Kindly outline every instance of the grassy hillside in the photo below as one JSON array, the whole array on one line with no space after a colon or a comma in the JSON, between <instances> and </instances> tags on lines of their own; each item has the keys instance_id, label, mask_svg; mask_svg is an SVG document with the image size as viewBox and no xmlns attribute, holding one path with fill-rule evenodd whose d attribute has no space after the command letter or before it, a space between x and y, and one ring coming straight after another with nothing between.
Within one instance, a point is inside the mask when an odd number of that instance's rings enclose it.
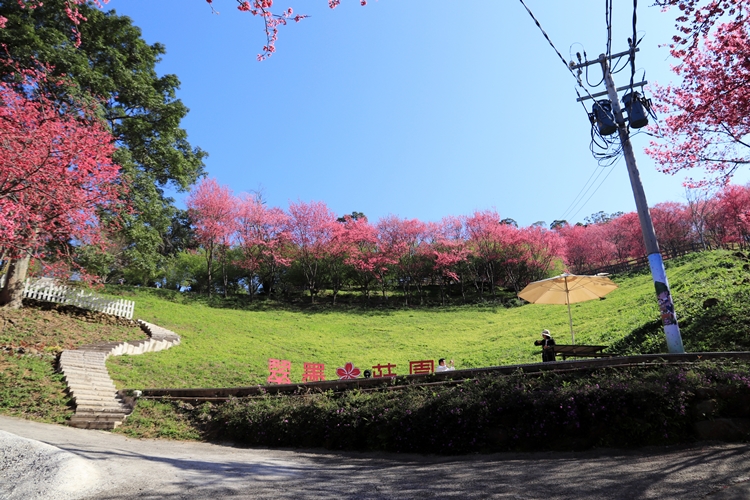
<instances>
[{"instance_id":1,"label":"grassy hillside","mask_svg":"<svg viewBox=\"0 0 750 500\"><path fill-rule=\"evenodd\" d=\"M292 381L300 382L303 362L326 363L326 379L335 378L335 369L350 360L363 370L379 363L394 363L398 374L408 373L409 360L452 358L460 368L500 365L540 361L539 349L532 346L542 328L550 328L558 343L570 343L566 306L533 305L511 308L490 305L443 308L401 309L332 308L324 306L296 309L260 302L237 308L220 299L206 300L164 290L130 290L113 287L110 292L136 301L136 316L172 330L182 336L183 344L170 350L146 355L109 358L108 369L120 388L249 386L266 382L268 357L292 361ZM750 350L750 296L750 264L745 254L718 251L690 255L668 263L668 274L687 350ZM602 300L572 305L576 343L603 344L622 354L664 352L666 348L658 317L655 294L650 275L646 272L612 278L621 287Z\"/></svg>"},{"instance_id":2,"label":"grassy hillside","mask_svg":"<svg viewBox=\"0 0 750 500\"><path fill-rule=\"evenodd\" d=\"M56 355L64 349L70 349L85 344L106 341L123 341L141 339L144 335L140 328L130 322L102 314L67 306L25 301L26 307L20 310L0 309L0 413L50 422L66 422L73 413L73 405L66 391L66 385L61 374L55 372Z\"/></svg>"}]
</instances>

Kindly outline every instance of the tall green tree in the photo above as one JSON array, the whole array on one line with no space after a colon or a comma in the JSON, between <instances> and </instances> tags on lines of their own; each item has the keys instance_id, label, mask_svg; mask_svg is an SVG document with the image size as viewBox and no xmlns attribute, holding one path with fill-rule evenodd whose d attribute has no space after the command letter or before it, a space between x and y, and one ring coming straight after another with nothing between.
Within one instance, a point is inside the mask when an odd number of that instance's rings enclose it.
<instances>
[{"instance_id":1,"label":"tall green tree","mask_svg":"<svg viewBox=\"0 0 750 500\"><path fill-rule=\"evenodd\" d=\"M189 109L175 96L180 84L176 75L158 75L155 67L166 50L160 43L148 44L141 36L141 30L127 17L117 15L114 10L105 12L90 3L78 6L86 20L77 26L80 35L80 45L72 22L65 11L66 0L47 0L35 8L21 8L16 0L0 0L0 16L7 18L5 29L0 30L0 41L14 60L31 65L36 60L54 66L54 72L69 75L77 86L58 89L60 99L86 93L102 97L104 101L100 108L101 117L108 123L116 140L117 150L113 159L123 168L123 181L129 185L129 200L134 211L122 214L109 214L111 219L118 219L118 231L125 244L121 258L111 260L125 267L130 278L146 285L153 279L169 254L175 250L168 245L170 227L178 213L165 189L185 191L204 173L205 152L189 143L186 131L179 126ZM9 77L5 69L0 67L0 77ZM124 269L109 271L119 275Z\"/></svg>"}]
</instances>

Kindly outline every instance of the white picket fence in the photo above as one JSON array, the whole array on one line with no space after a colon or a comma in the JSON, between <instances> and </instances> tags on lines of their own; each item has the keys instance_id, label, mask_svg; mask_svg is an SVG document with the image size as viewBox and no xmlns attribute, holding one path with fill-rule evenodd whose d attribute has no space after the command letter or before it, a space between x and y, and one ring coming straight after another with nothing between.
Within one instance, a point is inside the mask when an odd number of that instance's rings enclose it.
<instances>
[{"instance_id":1,"label":"white picket fence","mask_svg":"<svg viewBox=\"0 0 750 500\"><path fill-rule=\"evenodd\" d=\"M109 299L72 287L57 284L54 280L44 278L40 279L26 279L24 286L24 297L37 300L72 305L82 308L96 311L129 319L133 318L135 303L124 299ZM4 281L4 275L0 280L0 287Z\"/></svg>"}]
</instances>

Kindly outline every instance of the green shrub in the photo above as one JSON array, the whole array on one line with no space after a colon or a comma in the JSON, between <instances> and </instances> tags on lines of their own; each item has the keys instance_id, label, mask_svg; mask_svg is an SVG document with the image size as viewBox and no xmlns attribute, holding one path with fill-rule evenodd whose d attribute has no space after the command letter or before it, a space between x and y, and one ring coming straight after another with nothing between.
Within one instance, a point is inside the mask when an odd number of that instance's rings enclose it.
<instances>
[{"instance_id":1,"label":"green shrub","mask_svg":"<svg viewBox=\"0 0 750 500\"><path fill-rule=\"evenodd\" d=\"M211 408L211 424L206 427L214 437L231 439L251 445L451 454L478 452L584 449L594 447L632 447L681 443L693 440L693 423L700 418L689 411L697 392L718 391L728 394L712 417L725 416L750 417L748 405L743 403L750 395L750 363L725 361L720 363L704 362L689 366L669 366L598 370L586 373L533 375L519 372L509 376L490 375L451 386L412 387L401 391L360 392L307 394L294 397L266 395L256 399L237 399Z\"/></svg>"}]
</instances>

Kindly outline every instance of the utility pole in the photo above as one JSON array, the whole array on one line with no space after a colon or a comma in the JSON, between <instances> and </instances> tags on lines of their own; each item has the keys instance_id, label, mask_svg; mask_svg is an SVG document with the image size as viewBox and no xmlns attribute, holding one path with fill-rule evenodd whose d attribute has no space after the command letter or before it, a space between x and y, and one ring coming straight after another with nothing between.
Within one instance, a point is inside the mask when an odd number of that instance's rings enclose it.
<instances>
[{"instance_id":1,"label":"utility pole","mask_svg":"<svg viewBox=\"0 0 750 500\"><path fill-rule=\"evenodd\" d=\"M660 312L667 343L668 353L684 353L684 349L664 266L637 166L631 142L627 123L624 117L618 96L616 87L610 71L610 58L602 53L597 61L586 61L577 65L571 64L572 70L597 63L601 65L606 88L623 151L634 196L651 272L655 287ZM612 58L630 54L634 57L634 51L639 50L632 46L629 51L612 55ZM646 82L642 82L637 86L642 86Z\"/></svg>"}]
</instances>

